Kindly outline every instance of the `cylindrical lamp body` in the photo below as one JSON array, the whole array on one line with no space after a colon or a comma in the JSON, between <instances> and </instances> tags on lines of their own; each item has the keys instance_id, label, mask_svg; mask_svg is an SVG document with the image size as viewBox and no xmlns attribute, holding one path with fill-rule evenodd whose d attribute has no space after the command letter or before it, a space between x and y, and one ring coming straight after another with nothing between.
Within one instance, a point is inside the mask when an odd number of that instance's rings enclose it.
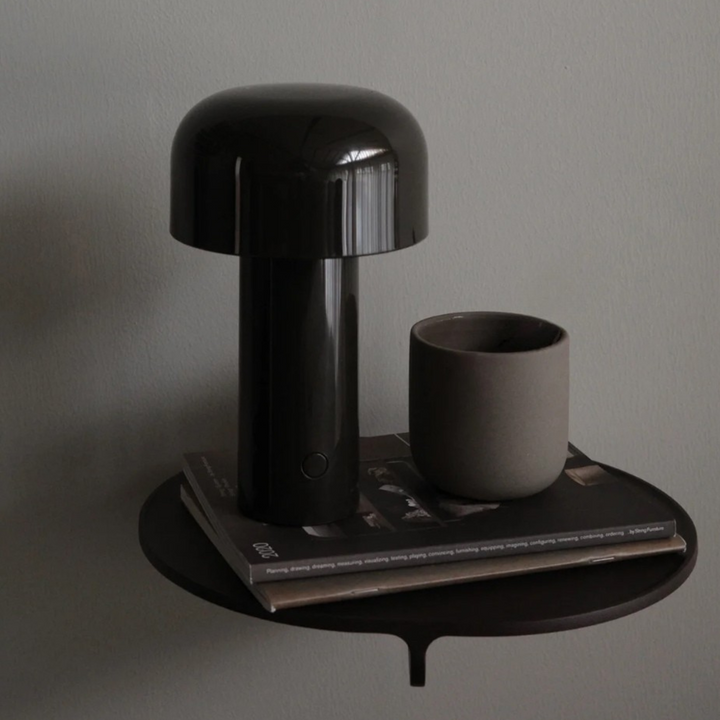
<instances>
[{"instance_id":1,"label":"cylindrical lamp body","mask_svg":"<svg viewBox=\"0 0 720 720\"><path fill-rule=\"evenodd\" d=\"M251 258L241 258L240 335L239 502L243 512L260 521L291 525L312 525L328 523L351 514L357 506L358 438L358 399L357 376L358 348L357 258L307 260Z\"/></svg>"}]
</instances>

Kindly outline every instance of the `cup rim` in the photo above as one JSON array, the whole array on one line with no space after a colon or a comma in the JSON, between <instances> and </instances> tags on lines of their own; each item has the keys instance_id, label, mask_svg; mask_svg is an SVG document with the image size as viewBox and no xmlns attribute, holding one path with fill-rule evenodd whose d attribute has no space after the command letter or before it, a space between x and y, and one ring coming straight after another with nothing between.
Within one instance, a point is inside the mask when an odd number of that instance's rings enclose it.
<instances>
[{"instance_id":1,"label":"cup rim","mask_svg":"<svg viewBox=\"0 0 720 720\"><path fill-rule=\"evenodd\" d=\"M488 357L519 357L551 351L569 343L569 336L566 330L552 321L542 318L521 313L498 311L461 311L428 317L416 322L411 329L411 337L426 346L447 353ZM432 342L420 335L424 329L453 320L462 320L480 317L489 317L508 318L542 323L549 326L557 331L558 335L557 339L550 344L537 348L526 350L506 352L492 352L480 350L467 350L449 347Z\"/></svg>"}]
</instances>

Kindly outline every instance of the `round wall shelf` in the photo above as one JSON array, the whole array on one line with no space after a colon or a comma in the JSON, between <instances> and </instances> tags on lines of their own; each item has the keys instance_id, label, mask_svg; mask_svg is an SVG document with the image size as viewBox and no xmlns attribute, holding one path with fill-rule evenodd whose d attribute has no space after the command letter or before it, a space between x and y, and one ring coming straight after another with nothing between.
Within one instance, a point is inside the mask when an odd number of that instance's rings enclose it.
<instances>
[{"instance_id":1,"label":"round wall shelf","mask_svg":"<svg viewBox=\"0 0 720 720\"><path fill-rule=\"evenodd\" d=\"M696 530L690 517L673 499L651 485L622 471L604 466L636 484L639 489L672 510L677 520L677 531L687 542L686 552L542 573L283 610L273 613L264 610L222 558L182 504L179 491L182 475L176 475L159 486L144 503L139 520L139 539L144 554L161 574L190 593L231 610L276 623L336 631L392 634L403 639L409 648L411 685L425 685L425 653L431 642L442 636L499 636L532 634L568 630L605 622L639 611L671 594L688 578L696 562L698 547Z\"/></svg>"}]
</instances>

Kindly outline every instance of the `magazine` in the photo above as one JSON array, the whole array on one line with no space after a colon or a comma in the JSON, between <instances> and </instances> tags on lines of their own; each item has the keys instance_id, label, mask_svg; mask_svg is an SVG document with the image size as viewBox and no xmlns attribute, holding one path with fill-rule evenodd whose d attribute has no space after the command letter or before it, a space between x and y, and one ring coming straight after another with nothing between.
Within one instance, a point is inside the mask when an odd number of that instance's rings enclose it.
<instances>
[{"instance_id":1,"label":"magazine","mask_svg":"<svg viewBox=\"0 0 720 720\"><path fill-rule=\"evenodd\" d=\"M424 480L413 465L406 436L397 435L363 439L359 474L360 501L356 513L343 521L320 526L290 527L265 524L243 516L237 508L237 464L234 454L227 452L188 453L184 457L187 482L214 532L237 555L233 567L247 584L271 581L519 555L672 537L676 532L675 517L665 508L642 493L621 475L606 470L570 444L564 470L552 486L532 497L504 502L486 503L443 493Z\"/></svg>"},{"instance_id":2,"label":"magazine","mask_svg":"<svg viewBox=\"0 0 720 720\"><path fill-rule=\"evenodd\" d=\"M676 535L669 538L544 552L410 567L256 583L246 583L246 587L268 612L316 604L351 600L367 597L491 579L599 564L685 550L686 544L681 536ZM234 547L215 532L188 483L184 481L181 486L181 500L205 534L239 577L243 580L242 564Z\"/></svg>"}]
</instances>

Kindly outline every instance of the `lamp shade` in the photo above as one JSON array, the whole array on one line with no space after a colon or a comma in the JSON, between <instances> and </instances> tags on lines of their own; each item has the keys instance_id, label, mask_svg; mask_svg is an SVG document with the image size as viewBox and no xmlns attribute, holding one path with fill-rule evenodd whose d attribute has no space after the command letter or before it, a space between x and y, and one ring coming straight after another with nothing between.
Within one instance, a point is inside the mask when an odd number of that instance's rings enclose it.
<instances>
[{"instance_id":1,"label":"lamp shade","mask_svg":"<svg viewBox=\"0 0 720 720\"><path fill-rule=\"evenodd\" d=\"M172 147L171 188L171 234L183 243L207 250L239 256L278 259L308 259L353 257L386 252L411 246L428 235L427 188L427 150L423 134L413 115L399 102L379 92L350 86L318 84L271 84L236 88L213 94L194 106L180 123Z\"/></svg>"}]
</instances>

